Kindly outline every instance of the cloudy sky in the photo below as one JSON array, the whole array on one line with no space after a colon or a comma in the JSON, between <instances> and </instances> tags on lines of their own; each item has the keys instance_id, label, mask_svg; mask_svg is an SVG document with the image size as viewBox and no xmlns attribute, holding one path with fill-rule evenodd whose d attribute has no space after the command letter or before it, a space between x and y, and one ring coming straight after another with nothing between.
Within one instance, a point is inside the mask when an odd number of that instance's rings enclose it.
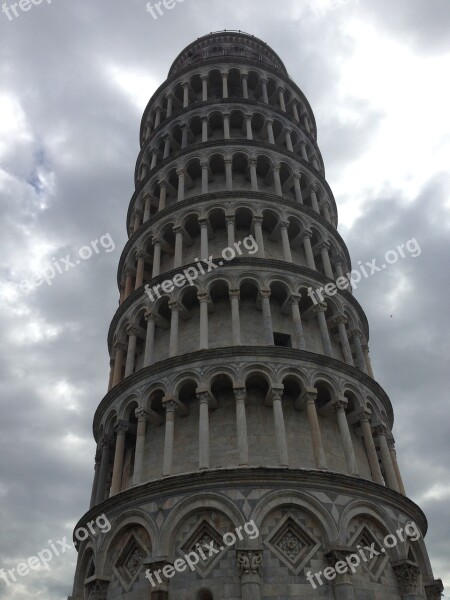
<instances>
[{"instance_id":1,"label":"cloudy sky","mask_svg":"<svg viewBox=\"0 0 450 600\"><path fill-rule=\"evenodd\" d=\"M1 208L0 267L1 392L0 453L0 567L12 568L53 541L68 536L89 502L95 448L91 432L92 414L105 392L108 377L107 328L117 305L116 266L125 240L125 216L132 192L140 119L148 99L165 78L172 60L189 42L213 30L241 29L262 38L283 58L289 72L308 97L316 115L320 146L340 213L340 228L355 263L376 258L415 237L423 251L419 257L408 257L361 284L357 294L371 323L371 350L375 374L392 399L396 416L395 434L399 459L409 495L426 511L430 526L427 541L436 576L444 578L450 590L450 556L449 371L448 311L444 302L449 293L450 207L449 196L450 108L450 0L185 0L156 21L145 9L145 0L47 0L9 20L6 13L0 13L0 186ZM51 570L32 574L11 588L0 582L1 600L66 600L71 590L76 557L73 551L53 560ZM116 245L115 252L102 251L33 291L22 293L18 287L54 260L59 261L108 232Z\"/></svg>"}]
</instances>

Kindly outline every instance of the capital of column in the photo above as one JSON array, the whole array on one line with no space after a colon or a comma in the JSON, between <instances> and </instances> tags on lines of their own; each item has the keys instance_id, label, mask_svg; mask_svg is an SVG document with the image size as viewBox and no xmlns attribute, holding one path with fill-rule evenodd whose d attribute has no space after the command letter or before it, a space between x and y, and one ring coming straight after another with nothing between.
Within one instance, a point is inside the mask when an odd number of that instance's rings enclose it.
<instances>
[{"instance_id":1,"label":"capital of column","mask_svg":"<svg viewBox=\"0 0 450 600\"><path fill-rule=\"evenodd\" d=\"M117 342L114 347L115 347L116 350L119 350L126 351L127 347L127 345L125 343L121 342Z\"/></svg>"},{"instance_id":2,"label":"capital of column","mask_svg":"<svg viewBox=\"0 0 450 600\"><path fill-rule=\"evenodd\" d=\"M226 224L229 225L234 225L235 223L235 215L226 215Z\"/></svg>"},{"instance_id":3,"label":"capital of column","mask_svg":"<svg viewBox=\"0 0 450 600\"><path fill-rule=\"evenodd\" d=\"M152 245L155 246L158 244L161 245L162 243L162 239L157 236L156 236L152 238Z\"/></svg>"},{"instance_id":4,"label":"capital of column","mask_svg":"<svg viewBox=\"0 0 450 600\"><path fill-rule=\"evenodd\" d=\"M199 293L198 292L197 297L200 303L205 303L209 304L211 301L211 299L208 293Z\"/></svg>"},{"instance_id":5,"label":"capital of column","mask_svg":"<svg viewBox=\"0 0 450 600\"><path fill-rule=\"evenodd\" d=\"M424 588L425 588L427 600L441 600L444 589L442 580L438 579L429 584L425 584Z\"/></svg>"},{"instance_id":6,"label":"capital of column","mask_svg":"<svg viewBox=\"0 0 450 600\"><path fill-rule=\"evenodd\" d=\"M240 299L240 290L238 289L234 290L229 290L229 297L230 299L237 298L239 301Z\"/></svg>"},{"instance_id":7,"label":"capital of column","mask_svg":"<svg viewBox=\"0 0 450 600\"><path fill-rule=\"evenodd\" d=\"M237 558L240 576L248 575L252 574L261 576L261 567L263 558L263 554L262 550L237 550Z\"/></svg>"},{"instance_id":8,"label":"capital of column","mask_svg":"<svg viewBox=\"0 0 450 600\"><path fill-rule=\"evenodd\" d=\"M176 172L177 176L180 177L185 177L186 173L186 170L184 169L178 169Z\"/></svg>"},{"instance_id":9,"label":"capital of column","mask_svg":"<svg viewBox=\"0 0 450 600\"><path fill-rule=\"evenodd\" d=\"M260 289L259 292L260 297L263 298L270 298L271 296L271 290L269 289Z\"/></svg>"},{"instance_id":10,"label":"capital of column","mask_svg":"<svg viewBox=\"0 0 450 600\"><path fill-rule=\"evenodd\" d=\"M338 314L333 320L333 324L336 325L347 325L348 321L347 317L345 315L341 314Z\"/></svg>"},{"instance_id":11,"label":"capital of column","mask_svg":"<svg viewBox=\"0 0 450 600\"><path fill-rule=\"evenodd\" d=\"M173 312L180 311L182 307L182 306L179 302L175 301L172 301L168 303L169 309Z\"/></svg>"},{"instance_id":12,"label":"capital of column","mask_svg":"<svg viewBox=\"0 0 450 600\"><path fill-rule=\"evenodd\" d=\"M325 250L329 251L331 246L330 247L330 243L328 241L324 241L318 246L319 250Z\"/></svg>"},{"instance_id":13,"label":"capital of column","mask_svg":"<svg viewBox=\"0 0 450 600\"><path fill-rule=\"evenodd\" d=\"M326 312L328 307L326 303L319 303L313 307L313 310L315 313Z\"/></svg>"},{"instance_id":14,"label":"capital of column","mask_svg":"<svg viewBox=\"0 0 450 600\"><path fill-rule=\"evenodd\" d=\"M290 224L288 221L280 221L280 227L284 229L288 229Z\"/></svg>"},{"instance_id":15,"label":"capital of column","mask_svg":"<svg viewBox=\"0 0 450 600\"><path fill-rule=\"evenodd\" d=\"M132 336L136 336L136 338L139 334L139 329L133 326L130 326L126 331L127 335Z\"/></svg>"},{"instance_id":16,"label":"capital of column","mask_svg":"<svg viewBox=\"0 0 450 600\"><path fill-rule=\"evenodd\" d=\"M273 385L271 388L271 398L272 404L276 401L280 401L281 403L283 393L284 393L284 385L278 386Z\"/></svg>"},{"instance_id":17,"label":"capital of column","mask_svg":"<svg viewBox=\"0 0 450 600\"><path fill-rule=\"evenodd\" d=\"M302 238L303 241L305 238L310 239L313 237L313 233L311 231L307 230L305 231L304 232Z\"/></svg>"},{"instance_id":18,"label":"capital of column","mask_svg":"<svg viewBox=\"0 0 450 600\"><path fill-rule=\"evenodd\" d=\"M210 395L209 391L201 391L196 393L196 396L199 401L200 404L208 404L209 406L210 400Z\"/></svg>"},{"instance_id":19,"label":"capital of column","mask_svg":"<svg viewBox=\"0 0 450 600\"><path fill-rule=\"evenodd\" d=\"M143 407L140 407L135 410L135 415L138 420L138 421L142 422L147 420L150 414L150 413L147 409Z\"/></svg>"},{"instance_id":20,"label":"capital of column","mask_svg":"<svg viewBox=\"0 0 450 600\"><path fill-rule=\"evenodd\" d=\"M305 404L315 404L318 394L317 390L315 389L306 389L304 395Z\"/></svg>"},{"instance_id":21,"label":"capital of column","mask_svg":"<svg viewBox=\"0 0 450 600\"><path fill-rule=\"evenodd\" d=\"M351 332L352 337L355 338L361 338L362 336L362 334L361 330L357 329L353 329Z\"/></svg>"},{"instance_id":22,"label":"capital of column","mask_svg":"<svg viewBox=\"0 0 450 600\"><path fill-rule=\"evenodd\" d=\"M420 573L420 569L414 562L407 560L394 563L392 566L398 582L402 596L410 594L414 595L419 593L419 586L418 588Z\"/></svg>"},{"instance_id":23,"label":"capital of column","mask_svg":"<svg viewBox=\"0 0 450 600\"><path fill-rule=\"evenodd\" d=\"M182 233L182 227L178 225L177 226L173 226L172 230L174 234Z\"/></svg>"},{"instance_id":24,"label":"capital of column","mask_svg":"<svg viewBox=\"0 0 450 600\"><path fill-rule=\"evenodd\" d=\"M341 412L345 412L346 409L348 405L348 400L345 398L337 398L333 403L336 413Z\"/></svg>"},{"instance_id":25,"label":"capital of column","mask_svg":"<svg viewBox=\"0 0 450 600\"><path fill-rule=\"evenodd\" d=\"M176 404L175 400L171 397L164 397L162 400L163 407L164 407L166 411L166 415L168 413L173 413L175 412Z\"/></svg>"},{"instance_id":26,"label":"capital of column","mask_svg":"<svg viewBox=\"0 0 450 600\"><path fill-rule=\"evenodd\" d=\"M144 317L147 323L148 322L154 322L157 320L158 316L157 314L152 311L148 311L150 312L145 313Z\"/></svg>"},{"instance_id":27,"label":"capital of column","mask_svg":"<svg viewBox=\"0 0 450 600\"><path fill-rule=\"evenodd\" d=\"M197 220L200 226L200 228L207 228L209 223L207 218L201 218Z\"/></svg>"},{"instance_id":28,"label":"capital of column","mask_svg":"<svg viewBox=\"0 0 450 600\"><path fill-rule=\"evenodd\" d=\"M254 223L262 224L263 220L263 216L257 215L253 215L253 223L256 224Z\"/></svg>"},{"instance_id":29,"label":"capital of column","mask_svg":"<svg viewBox=\"0 0 450 600\"><path fill-rule=\"evenodd\" d=\"M325 553L325 557L327 561L331 567L335 568L336 563L343 561L345 562L348 556L353 555L355 551L351 548L346 546L342 546L336 545L338 546L333 546L326 549Z\"/></svg>"},{"instance_id":30,"label":"capital of column","mask_svg":"<svg viewBox=\"0 0 450 600\"><path fill-rule=\"evenodd\" d=\"M274 172L279 173L281 170L281 165L279 164L275 164L274 166L273 164L273 168L272 166Z\"/></svg>"},{"instance_id":31,"label":"capital of column","mask_svg":"<svg viewBox=\"0 0 450 600\"><path fill-rule=\"evenodd\" d=\"M127 433L129 426L129 424L127 423L119 423L114 429L114 430L118 437L120 435L124 435Z\"/></svg>"},{"instance_id":32,"label":"capital of column","mask_svg":"<svg viewBox=\"0 0 450 600\"><path fill-rule=\"evenodd\" d=\"M200 165L202 170L206 170L209 169L209 163L205 161L201 162Z\"/></svg>"},{"instance_id":33,"label":"capital of column","mask_svg":"<svg viewBox=\"0 0 450 600\"><path fill-rule=\"evenodd\" d=\"M234 395L237 402L242 402L246 403L247 399L247 395L246 388L244 387L240 387L238 388L234 388Z\"/></svg>"},{"instance_id":34,"label":"capital of column","mask_svg":"<svg viewBox=\"0 0 450 600\"><path fill-rule=\"evenodd\" d=\"M293 305L298 304L298 302L300 302L302 295L300 294L292 294L289 299L289 302Z\"/></svg>"}]
</instances>

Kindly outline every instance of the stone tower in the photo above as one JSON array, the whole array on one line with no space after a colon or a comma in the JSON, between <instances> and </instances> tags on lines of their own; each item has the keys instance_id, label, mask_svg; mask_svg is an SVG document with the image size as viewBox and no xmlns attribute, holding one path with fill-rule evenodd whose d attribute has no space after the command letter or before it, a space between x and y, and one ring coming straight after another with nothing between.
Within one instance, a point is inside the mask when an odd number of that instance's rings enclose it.
<instances>
[{"instance_id":1,"label":"stone tower","mask_svg":"<svg viewBox=\"0 0 450 600\"><path fill-rule=\"evenodd\" d=\"M388 396L373 377L368 348L369 330L367 319L344 275L352 270L347 247L337 231L338 215L332 191L326 181L313 111L276 53L261 40L241 32L224 31L207 35L190 44L175 60L165 81L152 97L143 115L133 197L127 214L128 241L121 256L118 272L120 302L108 334L111 368L108 391L96 410L93 427L97 448L91 506L76 528L82 527L104 513L112 524L109 533L92 535L80 545L72 600L239 600L325 598L343 600L440 599L442 582L434 580L423 539L428 525L422 512L405 494L392 438L393 410ZM320 583L314 575L365 547L375 550L353 573L338 573ZM212 543L225 549L200 561L194 570L181 568L183 557ZM260 536L236 536L236 544L225 545L223 536L253 522ZM165 574L151 584L148 574L161 569ZM329 286L322 299L310 291Z\"/></svg>"}]
</instances>

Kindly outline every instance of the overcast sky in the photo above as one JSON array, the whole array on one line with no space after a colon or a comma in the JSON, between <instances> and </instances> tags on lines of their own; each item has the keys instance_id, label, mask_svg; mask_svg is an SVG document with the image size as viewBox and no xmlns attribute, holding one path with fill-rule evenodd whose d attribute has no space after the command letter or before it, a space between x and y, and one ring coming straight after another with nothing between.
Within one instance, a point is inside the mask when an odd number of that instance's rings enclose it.
<instances>
[{"instance_id":1,"label":"overcast sky","mask_svg":"<svg viewBox=\"0 0 450 600\"><path fill-rule=\"evenodd\" d=\"M450 120L450 0L226 0L185 0L156 21L145 9L145 0L47 0L11 20L0 12L0 185L1 209L0 267L1 394L0 445L0 567L11 568L43 548L49 541L67 537L89 502L95 447L91 432L93 412L106 391L108 373L107 330L117 305L116 266L126 238L125 219L131 194L141 115L149 98L166 77L172 60L189 42L213 30L240 29L262 38L282 57L290 74L307 96L316 115L320 146L340 213L340 231L348 245L354 263L379 258L398 245L416 237L423 252L417 258L408 257L362 283L356 295L367 313L371 329L370 347L376 377L392 399L396 421L394 432L407 491L426 513L430 526L427 542L436 577L442 577L450 588L450 531L449 338L448 323L450 212L449 194ZM72 585L76 556L74 551L52 561L51 570L30 575L10 589L0 582L1 600L66 600ZM25 295L17 287L55 259L63 258L109 232L117 247L113 253L104 251Z\"/></svg>"}]
</instances>

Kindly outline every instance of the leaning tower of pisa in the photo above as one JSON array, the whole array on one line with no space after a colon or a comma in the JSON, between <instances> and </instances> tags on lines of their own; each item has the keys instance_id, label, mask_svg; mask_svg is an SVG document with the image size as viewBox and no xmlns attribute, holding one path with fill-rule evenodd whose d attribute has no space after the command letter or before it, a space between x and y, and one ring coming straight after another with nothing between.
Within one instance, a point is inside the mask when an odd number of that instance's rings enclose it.
<instances>
[{"instance_id":1,"label":"leaning tower of pisa","mask_svg":"<svg viewBox=\"0 0 450 600\"><path fill-rule=\"evenodd\" d=\"M443 583L434 579L423 539L428 525L423 513L405 494L394 446L392 404L373 374L368 350L369 330L367 319L344 277L351 269L350 255L339 233L336 203L326 179L312 108L276 53L257 37L229 30L200 37L181 52L143 114L133 196L127 214L128 239L118 267L119 305L108 334L111 369L108 390L95 412L93 428L97 446L91 505L76 527L80 528L105 513L112 526L109 532L92 536L80 545L72 600L287 600L291 598L354 600L440 599ZM378 550L351 573L340 573L313 586L308 577L342 561L364 546ZM175 570L183 557L213 542L224 549L191 568ZM252 522L260 535L236 539L235 545L223 546L223 535ZM387 549L383 542L413 522L421 536L403 538ZM331 294L318 298L310 291L341 281ZM146 574L159 570L171 574L152 585ZM199 275L188 283L186 272Z\"/></svg>"}]
</instances>

